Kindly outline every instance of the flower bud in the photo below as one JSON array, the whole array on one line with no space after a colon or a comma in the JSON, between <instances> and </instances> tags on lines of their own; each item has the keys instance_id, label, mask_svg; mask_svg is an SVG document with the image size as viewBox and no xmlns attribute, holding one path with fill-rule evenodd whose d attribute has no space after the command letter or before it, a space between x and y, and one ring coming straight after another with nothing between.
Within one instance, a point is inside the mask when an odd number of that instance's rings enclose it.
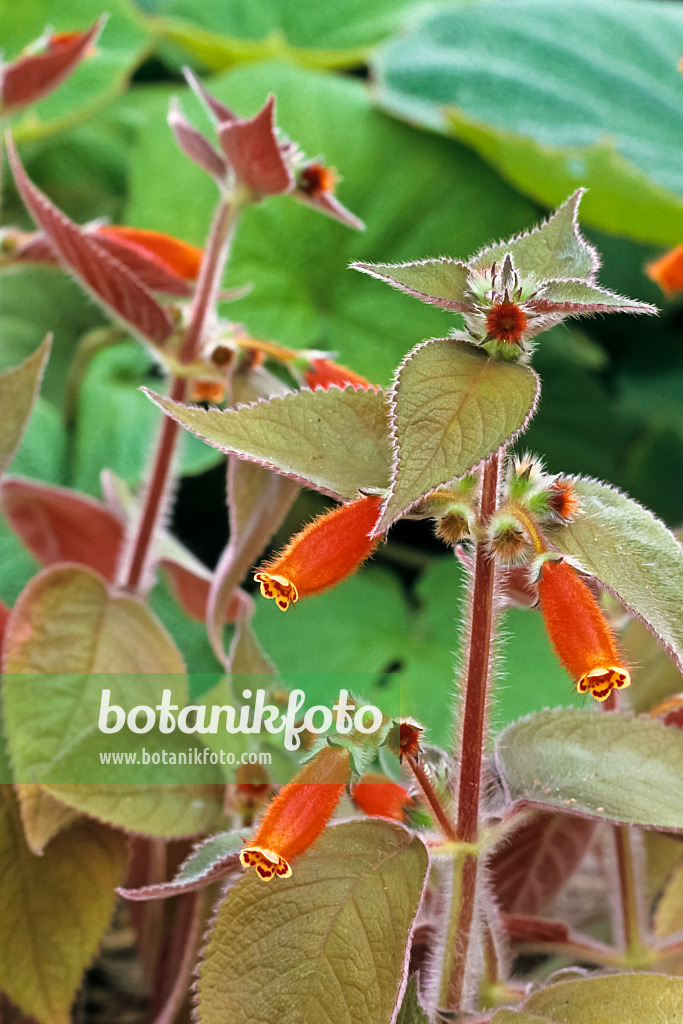
<instances>
[{"instance_id":1,"label":"flower bud","mask_svg":"<svg viewBox=\"0 0 683 1024\"><path fill-rule=\"evenodd\" d=\"M333 385L343 388L350 385L357 389L379 391L378 387L346 367L321 357L311 358L308 369L304 373L304 378L308 387L312 389L320 388L327 390Z\"/></svg>"},{"instance_id":2,"label":"flower bud","mask_svg":"<svg viewBox=\"0 0 683 1024\"><path fill-rule=\"evenodd\" d=\"M260 583L262 595L275 600L279 608L284 611L302 597L314 595L334 587L351 574L370 556L379 541L379 536L370 536L376 524L382 502L381 497L372 495L338 507L314 520L292 539L282 553L255 574L254 579Z\"/></svg>"},{"instance_id":3,"label":"flower bud","mask_svg":"<svg viewBox=\"0 0 683 1024\"><path fill-rule=\"evenodd\" d=\"M350 752L347 748L325 746L313 759L303 766L291 782L282 788L269 806L254 837L239 855L244 867L254 866L261 880L267 881L277 875L285 879L292 874L291 862L307 850L322 833L334 812L350 777Z\"/></svg>"},{"instance_id":4,"label":"flower bud","mask_svg":"<svg viewBox=\"0 0 683 1024\"><path fill-rule=\"evenodd\" d=\"M630 685L630 676L618 651L611 628L586 584L566 561L553 561L546 558L543 562L538 586L541 609L549 638L561 662L575 681L578 693L590 692L596 700L605 701L614 688L622 688Z\"/></svg>"},{"instance_id":5,"label":"flower bud","mask_svg":"<svg viewBox=\"0 0 683 1024\"><path fill-rule=\"evenodd\" d=\"M500 561L509 565L513 565L525 557L528 549L528 541L522 526L514 516L504 513L497 513L489 525L489 542L491 554Z\"/></svg>"}]
</instances>

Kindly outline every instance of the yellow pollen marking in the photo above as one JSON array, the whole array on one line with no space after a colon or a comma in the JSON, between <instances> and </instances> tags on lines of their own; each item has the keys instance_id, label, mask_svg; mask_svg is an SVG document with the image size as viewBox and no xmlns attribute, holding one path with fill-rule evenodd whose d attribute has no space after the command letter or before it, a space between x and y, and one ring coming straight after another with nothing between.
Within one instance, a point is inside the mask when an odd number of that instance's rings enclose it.
<instances>
[{"instance_id":1,"label":"yellow pollen marking","mask_svg":"<svg viewBox=\"0 0 683 1024\"><path fill-rule=\"evenodd\" d=\"M261 594L267 598L274 599L278 607L285 612L290 604L295 604L299 598L296 586L285 576L263 572L257 572L253 577L260 585Z\"/></svg>"},{"instance_id":2,"label":"yellow pollen marking","mask_svg":"<svg viewBox=\"0 0 683 1024\"><path fill-rule=\"evenodd\" d=\"M261 847L254 846L243 849L240 853L240 861L244 867L254 867L259 877L264 881L268 881L276 875L283 878L291 877L292 872L291 867L285 859L275 852Z\"/></svg>"},{"instance_id":3,"label":"yellow pollen marking","mask_svg":"<svg viewBox=\"0 0 683 1024\"><path fill-rule=\"evenodd\" d=\"M626 687L630 685L630 673L625 669L613 666L607 667L597 667L582 675L577 684L577 690L582 693L589 692L598 701L605 701L612 690Z\"/></svg>"}]
</instances>

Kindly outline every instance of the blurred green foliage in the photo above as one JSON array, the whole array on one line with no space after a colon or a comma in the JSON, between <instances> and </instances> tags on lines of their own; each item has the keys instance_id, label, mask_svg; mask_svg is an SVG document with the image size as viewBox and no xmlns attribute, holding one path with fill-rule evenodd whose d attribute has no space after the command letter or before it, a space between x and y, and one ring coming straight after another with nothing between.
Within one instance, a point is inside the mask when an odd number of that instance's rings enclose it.
<instances>
[{"instance_id":1,"label":"blurred green foliage","mask_svg":"<svg viewBox=\"0 0 683 1024\"><path fill-rule=\"evenodd\" d=\"M228 287L253 282L253 291L222 311L254 334L290 345L336 351L340 360L385 387L404 353L423 337L447 335L458 319L346 269L350 260L389 262L439 255L462 257L491 241L532 226L579 184L589 184L584 231L605 256L600 281L616 291L664 306L661 318L602 317L542 335L533 363L545 382L540 408L523 443L544 455L549 469L594 475L620 486L675 527L683 518L683 372L680 304L663 298L642 268L683 225L682 130L678 57L683 50L683 7L654 0L478 0L425 6L386 0L352 0L314 8L287 0L256 3L115 0L95 57L14 126L22 157L35 181L78 222L100 217L166 231L201 245L216 197L214 185L178 151L165 120L170 95L176 95L189 119L208 132L210 123L178 72L180 64L222 73L206 82L214 93L245 116L255 113L271 90L278 98L278 124L313 157L321 155L342 174L338 197L368 224L366 233L357 234L284 197L247 210L226 275ZM0 277L0 367L18 363L53 329L56 341L40 402L12 470L97 493L99 471L108 465L132 484L139 481L158 418L136 389L154 372L149 354L125 341L89 350L83 336L103 326L103 316L59 270L37 269ZM381 685L399 686L406 710L425 717L435 740L447 742L444 707L451 699L461 577L448 556L438 556L423 524L403 525L381 564L284 617L269 603L259 603L255 627L283 671L373 672ZM570 688L548 647L537 613L517 610L506 614L506 670L496 714L501 723L539 707L571 701ZM49 24L58 32L88 26L100 12L99 0L0 0L1 43L9 59ZM32 564L2 527L0 597L13 601ZM156 601L197 670L214 665L195 625L185 629L161 590ZM29 224L5 173L2 222ZM194 474L215 462L216 452L192 443L181 468ZM182 485L216 499L214 482L196 475ZM204 523L196 516L178 523L188 545Z\"/></svg>"}]
</instances>

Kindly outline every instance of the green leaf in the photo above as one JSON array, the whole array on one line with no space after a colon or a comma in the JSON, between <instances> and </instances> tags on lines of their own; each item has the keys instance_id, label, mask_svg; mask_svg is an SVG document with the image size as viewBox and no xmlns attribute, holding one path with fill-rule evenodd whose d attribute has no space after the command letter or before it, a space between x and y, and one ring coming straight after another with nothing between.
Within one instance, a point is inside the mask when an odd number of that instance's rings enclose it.
<instances>
[{"instance_id":1,"label":"green leaf","mask_svg":"<svg viewBox=\"0 0 683 1024\"><path fill-rule=\"evenodd\" d=\"M417 989L417 975L413 974L409 979L400 1009L396 1020L396 1024L429 1024L428 1019L426 1015L419 1005Z\"/></svg>"},{"instance_id":2,"label":"green leaf","mask_svg":"<svg viewBox=\"0 0 683 1024\"><path fill-rule=\"evenodd\" d=\"M458 308L464 301L468 283L469 269L467 264L445 257L438 259L402 264L355 263L353 268L384 281L426 302L436 299L441 300L433 303L444 308Z\"/></svg>"},{"instance_id":3,"label":"green leaf","mask_svg":"<svg viewBox=\"0 0 683 1024\"><path fill-rule=\"evenodd\" d=\"M172 881L153 884L137 889L120 888L118 892L129 900L142 900L164 898L205 888L239 868L239 859L238 855L244 844L243 838L236 832L230 831L217 833L196 846L180 868Z\"/></svg>"},{"instance_id":4,"label":"green leaf","mask_svg":"<svg viewBox=\"0 0 683 1024\"><path fill-rule=\"evenodd\" d=\"M378 95L383 107L430 128L453 133L475 149L524 192L553 206L580 185L591 188L582 213L587 223L639 239L677 245L683 231L683 178L677 144L682 132L681 101L683 86L677 64L683 45L683 12L674 5L614 0L564 2L560 0L497 0L430 12L377 55L374 69L379 81Z\"/></svg>"},{"instance_id":5,"label":"green leaf","mask_svg":"<svg viewBox=\"0 0 683 1024\"><path fill-rule=\"evenodd\" d=\"M530 367L491 358L471 344L453 339L437 339L422 344L411 353L400 367L392 395L394 438L396 446L391 492L377 528L386 529L432 489L448 483L470 472L503 445L514 440L533 414L540 391L540 380Z\"/></svg>"},{"instance_id":6,"label":"green leaf","mask_svg":"<svg viewBox=\"0 0 683 1024\"><path fill-rule=\"evenodd\" d=\"M31 852L25 842L17 803L11 788L3 785L0 789L0 898L2 902L4 923L0 943L0 986L24 1012L40 1021L52 1024L69 1024L71 1005L81 982L83 972L92 960L113 912L115 899L114 889L122 880L126 864L126 838L92 821L77 824L54 839L40 858Z\"/></svg>"},{"instance_id":7,"label":"green leaf","mask_svg":"<svg viewBox=\"0 0 683 1024\"><path fill-rule=\"evenodd\" d=\"M683 917L683 863L678 865L668 882L658 902L654 918L655 932L658 936L663 937L679 931Z\"/></svg>"},{"instance_id":8,"label":"green leaf","mask_svg":"<svg viewBox=\"0 0 683 1024\"><path fill-rule=\"evenodd\" d=\"M265 885L251 870L233 887L218 910L204 960L199 969L198 1006L204 1024L245 1024L253 1020L271 1020L286 1024L322 1024L331 1020L384 1024L391 1019L403 980L405 951L420 899L428 862L426 849L420 840L393 823L348 822L329 828L317 843L294 864L292 878ZM240 956L226 957L226 948L235 935L240 935Z\"/></svg>"},{"instance_id":9,"label":"green leaf","mask_svg":"<svg viewBox=\"0 0 683 1024\"><path fill-rule=\"evenodd\" d=\"M11 461L23 435L39 390L42 376L50 351L50 338L48 337L31 356L19 365L0 374L0 406L2 410L2 419L0 427L0 473L4 472Z\"/></svg>"},{"instance_id":10,"label":"green leaf","mask_svg":"<svg viewBox=\"0 0 683 1024\"><path fill-rule=\"evenodd\" d=\"M112 0L105 5L109 16L98 44L96 54L84 60L67 80L54 92L19 116L13 126L13 133L19 143L25 139L41 138L59 131L67 125L91 115L124 88L136 67L144 58L151 42L149 31L129 0ZM78 0L78 5L65 5L59 0L27 0L19 8L4 0L2 7L3 31L3 46L8 57L17 55L22 48L42 35L47 27L56 32L83 30L89 27L103 11L101 0Z\"/></svg>"},{"instance_id":11,"label":"green leaf","mask_svg":"<svg viewBox=\"0 0 683 1024\"><path fill-rule=\"evenodd\" d=\"M111 347L95 356L83 380L78 397L78 415L73 463L73 485L78 489L93 494L100 494L100 474L103 468L110 469L128 483L137 483L142 479L149 462L149 453L153 448L159 427L160 417L139 391L140 385L153 382L150 355L139 345L129 342ZM193 474L208 469L220 459L189 435L182 438L181 472Z\"/></svg>"},{"instance_id":12,"label":"green leaf","mask_svg":"<svg viewBox=\"0 0 683 1024\"><path fill-rule=\"evenodd\" d=\"M206 0L199 6L190 0L163 0L155 6L154 27L162 37L182 47L213 70L222 70L239 60L278 57L319 67L358 65L365 62L368 48L398 30L410 6L409 0L341 0L326 9L303 6L295 0L271 0L255 5L241 3L237 0Z\"/></svg>"},{"instance_id":13,"label":"green leaf","mask_svg":"<svg viewBox=\"0 0 683 1024\"><path fill-rule=\"evenodd\" d=\"M643 621L665 647L679 667L683 669L683 621L680 602L683 591L683 549L669 530L650 512L618 491L598 482L576 478L573 485L582 510L573 523L553 531L552 542L561 552L576 558L583 568L607 587L630 610Z\"/></svg>"},{"instance_id":14,"label":"green leaf","mask_svg":"<svg viewBox=\"0 0 683 1024\"><path fill-rule=\"evenodd\" d=\"M560 304L578 312L607 312L654 313L658 311L651 305L635 301L583 281L575 281L553 280L546 283L538 300L532 300L532 304L537 303L537 308L542 310L545 302L553 304Z\"/></svg>"},{"instance_id":15,"label":"green leaf","mask_svg":"<svg viewBox=\"0 0 683 1024\"><path fill-rule=\"evenodd\" d=\"M358 498L359 488L382 488L387 486L389 470L389 447L387 435L387 411L385 395L371 391L331 388L327 390L301 391L236 409L208 410L183 405L144 390L155 403L189 430L221 451L244 458L281 473L333 496L343 498Z\"/></svg>"},{"instance_id":16,"label":"green leaf","mask_svg":"<svg viewBox=\"0 0 683 1024\"><path fill-rule=\"evenodd\" d=\"M342 362L378 385L387 384L404 353L422 338L443 335L452 323L441 311L397 295L346 269L349 262L406 261L444 253L459 258L473 253L493 237L514 234L537 219L537 211L464 147L405 126L372 108L364 83L340 76L324 75L276 63L259 63L211 81L211 92L244 116L255 114L271 91L277 95L277 123L311 155L320 153L345 176L337 190L340 201L368 223L366 232L354 232L283 195L248 209L242 218L225 285L255 284L251 295L230 304L228 316L245 324L253 336L273 339L291 347L337 351ZM130 175L131 199L125 215L128 222L162 230L203 245L215 202L215 185L178 150L165 123L168 96L161 94L157 106L147 106L131 155ZM185 90L179 97L188 116L204 129L207 120L196 115L197 103Z\"/></svg>"},{"instance_id":17,"label":"green leaf","mask_svg":"<svg viewBox=\"0 0 683 1024\"><path fill-rule=\"evenodd\" d=\"M536 805L593 816L602 819L663 829L683 830L683 793L679 784L683 767L683 746L679 730L668 727L658 720L625 717L617 714L600 714L591 710L567 709L544 710L510 726L499 735L496 746L497 762L513 799L531 802Z\"/></svg>"},{"instance_id":18,"label":"green leaf","mask_svg":"<svg viewBox=\"0 0 683 1024\"><path fill-rule=\"evenodd\" d=\"M501 1009L494 1014L491 1024L671 1024L679 1013L683 998L683 978L657 974L638 973L634 974L615 974L601 977L583 978L557 982L535 992L525 1001L523 1010Z\"/></svg>"},{"instance_id":19,"label":"green leaf","mask_svg":"<svg viewBox=\"0 0 683 1024\"><path fill-rule=\"evenodd\" d=\"M524 275L530 275L542 279L589 278L599 269L599 259L595 250L580 233L578 225L578 210L585 190L579 189L572 195L543 223L520 235L485 248L472 259L472 266L483 269L511 254L517 270Z\"/></svg>"},{"instance_id":20,"label":"green leaf","mask_svg":"<svg viewBox=\"0 0 683 1024\"><path fill-rule=\"evenodd\" d=\"M216 793L194 783L195 776L185 764L169 764L156 771L154 765L139 765L130 770L135 781L122 783L123 766L115 764L101 765L98 753L133 748L140 739L151 751L159 736L127 734L123 744L119 734L103 734L98 726L103 687L111 689L111 701L127 709L141 704L157 707L163 686L169 687L178 706L185 703L187 685L182 660L169 636L146 608L133 598L111 596L102 580L88 570L71 568L46 569L30 582L15 606L5 634L3 699L9 750L17 783L39 783L50 793L69 806L132 831L153 835L180 836L195 834L213 825L221 807ZM177 754L188 749L187 737L179 731L161 737L164 748ZM218 769L199 775L202 781L219 782L221 777Z\"/></svg>"}]
</instances>

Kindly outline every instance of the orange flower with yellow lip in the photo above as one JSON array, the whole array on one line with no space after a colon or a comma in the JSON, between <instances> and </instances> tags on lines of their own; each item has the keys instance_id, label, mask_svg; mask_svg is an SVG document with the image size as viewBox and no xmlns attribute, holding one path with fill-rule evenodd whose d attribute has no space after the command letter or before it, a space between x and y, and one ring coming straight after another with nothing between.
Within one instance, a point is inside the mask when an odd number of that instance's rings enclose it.
<instances>
[{"instance_id":1,"label":"orange flower with yellow lip","mask_svg":"<svg viewBox=\"0 0 683 1024\"><path fill-rule=\"evenodd\" d=\"M303 597L315 595L333 587L350 575L368 558L379 542L379 536L369 536L376 525L382 501L380 496L367 496L336 508L317 518L296 535L278 557L267 564L255 574L254 578L260 585L262 595L275 600L279 608L283 611Z\"/></svg>"},{"instance_id":2,"label":"orange flower with yellow lip","mask_svg":"<svg viewBox=\"0 0 683 1024\"><path fill-rule=\"evenodd\" d=\"M619 689L630 685L630 676L618 651L612 630L588 587L567 562L545 560L538 585L540 605L549 638L560 660L575 681L579 693L589 692L597 701L605 701L613 689Z\"/></svg>"},{"instance_id":3,"label":"orange flower with yellow lip","mask_svg":"<svg viewBox=\"0 0 683 1024\"><path fill-rule=\"evenodd\" d=\"M291 862L303 853L317 840L330 820L345 789L350 776L350 752L347 748L326 746L309 762L303 766L291 782L282 788L269 806L254 837L240 853L241 863L246 867L254 867L259 877L267 882L276 875L285 879L292 874Z\"/></svg>"}]
</instances>

